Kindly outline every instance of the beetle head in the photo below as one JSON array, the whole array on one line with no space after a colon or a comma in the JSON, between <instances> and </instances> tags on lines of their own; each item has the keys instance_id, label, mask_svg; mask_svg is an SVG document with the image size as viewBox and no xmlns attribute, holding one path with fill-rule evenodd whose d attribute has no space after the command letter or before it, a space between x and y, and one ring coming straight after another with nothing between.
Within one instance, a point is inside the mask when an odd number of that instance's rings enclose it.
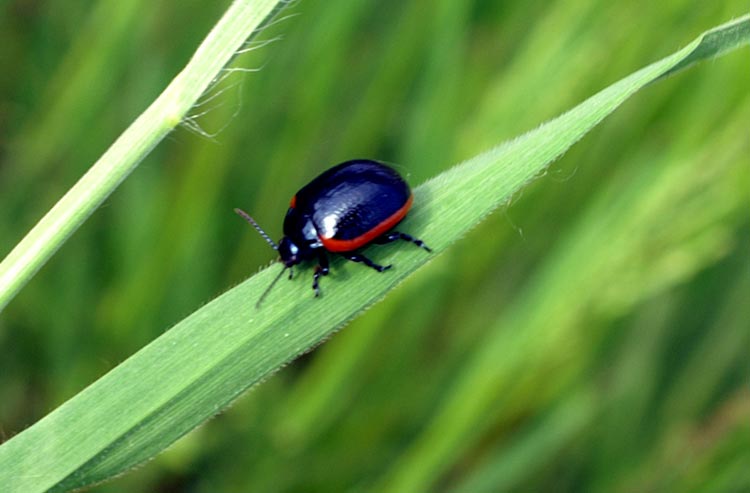
<instances>
[{"instance_id":1,"label":"beetle head","mask_svg":"<svg viewBox=\"0 0 750 493\"><path fill-rule=\"evenodd\" d=\"M300 249L288 236L284 236L279 243L277 251L278 250L280 256L281 262L285 264L285 266L289 268L301 262L302 258Z\"/></svg>"}]
</instances>

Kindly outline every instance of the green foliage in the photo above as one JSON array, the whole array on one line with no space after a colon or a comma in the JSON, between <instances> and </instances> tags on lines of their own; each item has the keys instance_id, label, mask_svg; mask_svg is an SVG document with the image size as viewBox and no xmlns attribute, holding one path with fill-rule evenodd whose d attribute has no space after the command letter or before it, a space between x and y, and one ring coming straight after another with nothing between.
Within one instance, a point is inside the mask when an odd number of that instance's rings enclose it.
<instances>
[{"instance_id":1,"label":"green foliage","mask_svg":"<svg viewBox=\"0 0 750 493\"><path fill-rule=\"evenodd\" d=\"M166 89L114 143L91 168L55 205L7 256L0 264L0 311L68 238L132 171L153 148L160 141L181 122L191 123L188 113L202 95L218 77L224 67L275 10L279 0L237 0L212 30L189 63L172 81Z\"/></svg>"},{"instance_id":2,"label":"green foliage","mask_svg":"<svg viewBox=\"0 0 750 493\"><path fill-rule=\"evenodd\" d=\"M151 464L95 490L328 491L356 488L402 491L578 490L740 489L747 486L748 400L743 391L750 277L744 256L748 245L748 97L746 60L732 55L648 88L520 195L519 189L628 96L672 67L714 54L747 38L747 20L713 34L613 85L559 118L440 175L438 170L564 110L705 28L741 11L742 5L712 5L683 18L680 3L640 6L574 2L475 5L447 0L431 3L304 2L293 9L304 14L267 29L266 40L282 32L285 40L236 59L235 67L265 66L255 75L233 75L208 96L189 121L217 134L212 140L178 131L73 238L0 317L0 423L9 437L77 393L76 397L0 449L3 484L57 484L62 489L97 481L146 459L227 405L239 393L327 335L432 258L429 266L309 357L276 375L220 418L189 435ZM178 40L201 35L194 18L177 5L148 19L125 15L140 2L129 1L110 14L123 24L114 33L102 25L97 11L83 33L98 33L108 44L69 55L54 80L79 81L65 90L66 100L86 102L91 92L82 69L100 75L113 103L102 125L91 125L101 108L71 116L69 103L37 110L14 134L10 165L0 167L3 209L11 214L0 226L3 252L79 173L190 55ZM235 205L250 209L269 230L277 233L287 197L322 168L358 154L396 162L414 183L439 175L416 189L416 206L403 228L425 238L442 256L404 247L372 248L368 253L397 265L385 275L335 261L321 300L311 299L307 270L277 286L260 311L252 306L277 269L263 271L202 308L157 339L164 328L271 257L266 245L230 212ZM115 92L106 66L142 63L147 41L119 60L108 57L140 37L163 36L159 25L184 15L166 58L122 76L134 89ZM449 249L480 218L513 197L515 201ZM77 391L152 339L156 339L83 392ZM58 159L79 165L61 170L47 149L56 149ZM53 48L37 40L39 57Z\"/></svg>"}]
</instances>

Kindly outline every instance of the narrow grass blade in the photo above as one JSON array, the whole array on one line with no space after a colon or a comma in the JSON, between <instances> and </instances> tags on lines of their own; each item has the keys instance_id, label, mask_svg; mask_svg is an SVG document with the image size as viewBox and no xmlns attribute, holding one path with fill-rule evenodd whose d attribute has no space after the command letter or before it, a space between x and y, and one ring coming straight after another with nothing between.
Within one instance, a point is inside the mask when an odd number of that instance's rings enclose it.
<instances>
[{"instance_id":1,"label":"narrow grass blade","mask_svg":"<svg viewBox=\"0 0 750 493\"><path fill-rule=\"evenodd\" d=\"M114 190L161 140L180 123L199 98L216 79L220 72L247 40L279 8L280 0L236 0L201 45L189 63L164 91L113 144L90 169L39 222L7 256L0 264L0 311L70 236Z\"/></svg>"}]
</instances>

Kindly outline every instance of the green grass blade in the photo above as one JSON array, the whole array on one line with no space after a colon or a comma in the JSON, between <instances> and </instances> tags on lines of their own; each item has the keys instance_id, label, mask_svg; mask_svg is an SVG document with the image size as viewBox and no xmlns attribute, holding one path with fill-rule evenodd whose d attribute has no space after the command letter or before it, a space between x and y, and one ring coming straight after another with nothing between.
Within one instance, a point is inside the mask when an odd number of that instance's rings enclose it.
<instances>
[{"instance_id":1,"label":"green grass blade","mask_svg":"<svg viewBox=\"0 0 750 493\"><path fill-rule=\"evenodd\" d=\"M237 396L299 354L316 345L435 256L408 245L400 245L385 249L372 248L367 252L377 261L395 263L394 269L382 274L339 260L332 262L332 275L322 280L323 298L315 299L311 296L309 270L301 270L299 278L276 287L259 311L254 308L255 301L278 271L279 266L264 270L200 309L34 425L0 446L0 484L10 492L61 491L80 487L112 477L159 453L173 442L230 404ZM476 157L415 188L415 207L402 228L426 241L438 254L510 197L636 91L674 69L744 44L750 41L750 15L705 33L685 48L617 82L561 116L520 137ZM722 42L707 51L706 44Z\"/></svg>"},{"instance_id":2,"label":"green grass blade","mask_svg":"<svg viewBox=\"0 0 750 493\"><path fill-rule=\"evenodd\" d=\"M278 0L236 0L198 49L191 60L162 93L113 144L90 169L39 222L7 256L0 264L0 311L5 306L67 239L94 211L161 140L180 123L199 98L214 81L221 71L246 41L280 5Z\"/></svg>"},{"instance_id":3,"label":"green grass blade","mask_svg":"<svg viewBox=\"0 0 750 493\"><path fill-rule=\"evenodd\" d=\"M591 205L580 216L582 220L557 241L533 275L518 286L512 307L505 307L494 322L488 321L479 349L465 359L460 369L453 374L433 415L420 425L420 433L397 459L377 491L428 491L439 482L446 468L461 461L492 429L502 429L503 420L512 420L542 406L555 391L570 386L586 363L585 347L595 346L602 333L590 320L615 318L716 260L731 242L718 217L747 206L746 193L732 191L733 184L746 182L744 167L737 165L747 153L744 122L750 114L750 105L743 105L725 127L704 134L707 142L717 145L710 152L686 155L679 151L681 142L674 142L673 156L652 167L648 151L630 158L645 165L640 167L626 166L607 183L598 188ZM653 381L659 346L669 325L654 315L639 323L633 337L638 351L631 351L622 369L611 371L637 387L636 399L643 399ZM611 463L624 452L626 442L644 420L654 421L653 413L638 415L642 402L630 402L620 420L614 418L607 435L617 453L601 459ZM507 468L516 461L507 441L500 439L500 457L496 458L490 475L502 484L510 484L519 477ZM704 171L703 164L710 161L713 165Z\"/></svg>"}]
</instances>

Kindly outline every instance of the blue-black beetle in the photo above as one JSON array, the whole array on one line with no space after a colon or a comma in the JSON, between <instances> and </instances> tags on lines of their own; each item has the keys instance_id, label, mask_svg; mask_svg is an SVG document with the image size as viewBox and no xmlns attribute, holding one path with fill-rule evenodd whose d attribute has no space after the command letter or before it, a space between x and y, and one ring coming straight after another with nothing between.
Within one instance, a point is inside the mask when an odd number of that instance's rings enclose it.
<instances>
[{"instance_id":1,"label":"blue-black beetle","mask_svg":"<svg viewBox=\"0 0 750 493\"><path fill-rule=\"evenodd\" d=\"M379 265L356 251L370 243L386 244L400 239L411 242L429 252L432 250L420 240L401 232L393 231L394 227L403 220L412 205L413 195L408 185L398 173L387 165L371 160L359 159L345 162L328 169L297 192L292 198L284 220L283 229L284 235L277 245L250 215L239 209L234 211L248 221L279 254L285 270L290 269L290 280L293 266L303 261L318 259L314 273L312 286L316 296L320 295L319 278L329 273L328 252L339 254L349 260L362 263L382 273L392 265ZM261 297L259 303L281 275L281 272Z\"/></svg>"}]
</instances>

